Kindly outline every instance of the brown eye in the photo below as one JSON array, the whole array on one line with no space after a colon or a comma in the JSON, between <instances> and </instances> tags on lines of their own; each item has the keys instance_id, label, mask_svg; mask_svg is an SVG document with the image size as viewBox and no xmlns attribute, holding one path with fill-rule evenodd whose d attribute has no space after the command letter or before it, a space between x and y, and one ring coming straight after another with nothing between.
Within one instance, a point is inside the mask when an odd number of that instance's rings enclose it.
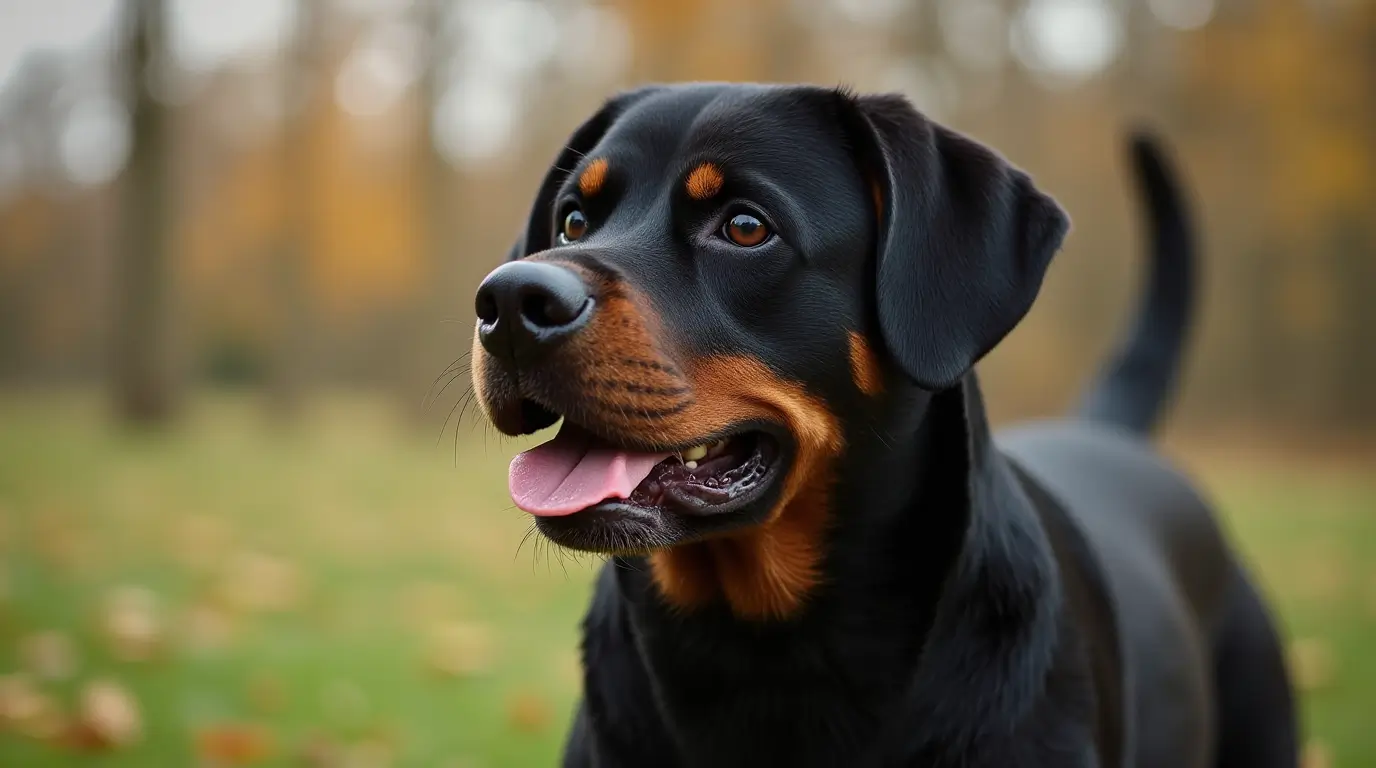
<instances>
[{"instance_id":1,"label":"brown eye","mask_svg":"<svg viewBox=\"0 0 1376 768\"><path fill-rule=\"evenodd\" d=\"M750 248L759 245L769 238L770 233L766 225L756 217L748 214L737 214L729 220L723 228L723 234L730 241L738 246Z\"/></svg>"},{"instance_id":2,"label":"brown eye","mask_svg":"<svg viewBox=\"0 0 1376 768\"><path fill-rule=\"evenodd\" d=\"M580 239L586 232L588 225L586 218L580 210L574 209L568 213L564 220L562 232L560 234L561 241L565 243L569 243Z\"/></svg>"}]
</instances>

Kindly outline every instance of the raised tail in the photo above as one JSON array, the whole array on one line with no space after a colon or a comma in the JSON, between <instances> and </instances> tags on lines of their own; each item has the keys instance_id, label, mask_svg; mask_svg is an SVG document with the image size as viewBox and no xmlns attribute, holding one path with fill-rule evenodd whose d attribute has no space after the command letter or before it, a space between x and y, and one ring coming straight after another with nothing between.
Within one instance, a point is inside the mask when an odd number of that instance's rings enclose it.
<instances>
[{"instance_id":1,"label":"raised tail","mask_svg":"<svg viewBox=\"0 0 1376 768\"><path fill-rule=\"evenodd\" d=\"M1133 166L1151 230L1149 256L1144 266L1147 288L1139 303L1135 319L1081 402L1079 416L1092 421L1114 424L1145 436L1151 433L1173 391L1192 320L1196 287L1195 241L1185 202L1171 165L1160 143L1147 133L1134 134L1130 147Z\"/></svg>"}]
</instances>

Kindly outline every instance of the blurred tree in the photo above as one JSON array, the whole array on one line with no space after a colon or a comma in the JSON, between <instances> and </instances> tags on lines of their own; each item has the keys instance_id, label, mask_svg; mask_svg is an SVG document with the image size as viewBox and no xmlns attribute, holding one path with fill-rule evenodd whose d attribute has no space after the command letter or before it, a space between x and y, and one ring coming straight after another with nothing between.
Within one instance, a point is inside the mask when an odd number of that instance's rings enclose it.
<instances>
[{"instance_id":1,"label":"blurred tree","mask_svg":"<svg viewBox=\"0 0 1376 768\"><path fill-rule=\"evenodd\" d=\"M1338 283L1345 311L1339 336L1337 378L1340 387L1339 398L1343 411L1337 418L1348 430L1376 431L1376 295L1376 222L1372 214L1376 207L1376 3L1359 3L1352 13L1356 18L1343 27L1351 37L1344 49L1351 52L1352 60L1346 69L1354 82L1348 104L1354 119L1354 145L1362 150L1366 162L1356 162L1356 175L1361 181L1359 191L1341 213L1336 242Z\"/></svg>"},{"instance_id":2,"label":"blurred tree","mask_svg":"<svg viewBox=\"0 0 1376 768\"><path fill-rule=\"evenodd\" d=\"M312 318L311 305L309 207L313 198L313 120L320 89L320 30L326 5L320 0L297 0L294 36L279 74L283 99L282 133L280 138L279 183L281 206L280 234L272 272L275 279L279 321L270 377L270 406L278 419L293 419L299 411L312 369Z\"/></svg>"},{"instance_id":3,"label":"blurred tree","mask_svg":"<svg viewBox=\"0 0 1376 768\"><path fill-rule=\"evenodd\" d=\"M163 422L173 414L177 405L176 376L172 356L170 227L173 201L170 186L167 144L169 129L169 111L153 95L148 86L151 67L160 64L165 41L165 10L163 0L129 0L127 4L127 46L124 52L125 80L131 119L131 151L122 181L121 246L118 279L117 317L113 352L114 394L117 409L125 419L138 423Z\"/></svg>"},{"instance_id":4,"label":"blurred tree","mask_svg":"<svg viewBox=\"0 0 1376 768\"><path fill-rule=\"evenodd\" d=\"M414 0L414 22L421 31L420 71L416 91L418 104L412 152L415 160L415 178L420 205L416 221L421 252L421 292L408 310L402 331L403 342L396 351L401 357L397 384L402 407L415 424L424 421L428 407L426 386L453 358L453 349L446 343L450 337L442 331L441 318L463 313L454 311L459 259L455 246L456 231L451 225L452 218L465 210L456 197L454 172L439 146L435 129L436 111L447 87L446 66L455 53L446 42L446 3L441 0Z\"/></svg>"}]
</instances>

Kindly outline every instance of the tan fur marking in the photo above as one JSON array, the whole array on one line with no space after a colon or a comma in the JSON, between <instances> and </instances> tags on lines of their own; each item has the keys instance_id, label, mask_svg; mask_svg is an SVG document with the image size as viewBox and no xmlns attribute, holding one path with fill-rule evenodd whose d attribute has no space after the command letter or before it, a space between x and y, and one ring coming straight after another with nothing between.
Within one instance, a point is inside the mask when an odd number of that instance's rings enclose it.
<instances>
[{"instance_id":1,"label":"tan fur marking","mask_svg":"<svg viewBox=\"0 0 1376 768\"><path fill-rule=\"evenodd\" d=\"M821 578L822 543L829 516L833 464L843 445L839 421L822 402L797 383L783 379L758 360L743 356L720 356L680 361L662 346L659 320L650 304L626 284L600 284L602 279L574 265L563 264L599 287L599 308L589 326L566 347L570 364L561 368L568 390L579 393L582 404L608 430L642 434L664 444L690 444L744 421L764 420L787 427L798 446L775 507L764 522L752 528L650 554L651 577L668 602L685 610L722 598L738 617L759 620L786 617L800 609ZM473 370L480 401L486 405L482 384L488 365L475 336ZM536 254L533 259L556 261L555 254Z\"/></svg>"},{"instance_id":2,"label":"tan fur marking","mask_svg":"<svg viewBox=\"0 0 1376 768\"><path fill-rule=\"evenodd\" d=\"M882 225L883 221L884 207L884 197L879 183L871 178L870 185L877 221Z\"/></svg>"},{"instance_id":3,"label":"tan fur marking","mask_svg":"<svg viewBox=\"0 0 1376 768\"><path fill-rule=\"evenodd\" d=\"M686 440L744 420L764 418L786 426L798 442L797 453L777 503L769 518L757 527L720 538L653 553L651 557L652 574L660 590L671 603L688 609L720 594L739 617L754 619L782 618L796 612L820 579L821 544L830 509L831 463L842 447L839 422L823 403L794 383L782 380L759 361L747 357L727 356L699 360L688 376L702 399L683 416Z\"/></svg>"},{"instance_id":4,"label":"tan fur marking","mask_svg":"<svg viewBox=\"0 0 1376 768\"><path fill-rule=\"evenodd\" d=\"M688 194L695 200L707 200L715 196L721 189L724 183L724 177L720 169L711 162L701 164L692 170L688 176L685 183Z\"/></svg>"},{"instance_id":5,"label":"tan fur marking","mask_svg":"<svg viewBox=\"0 0 1376 768\"><path fill-rule=\"evenodd\" d=\"M599 193L605 184L610 164L606 158L598 158L591 161L581 173L578 180L578 189L584 197L592 197Z\"/></svg>"},{"instance_id":6,"label":"tan fur marking","mask_svg":"<svg viewBox=\"0 0 1376 768\"><path fill-rule=\"evenodd\" d=\"M860 333L852 331L849 335L849 351L853 379L858 389L868 396L874 396L883 391L883 383L882 372L878 360L870 346Z\"/></svg>"}]
</instances>

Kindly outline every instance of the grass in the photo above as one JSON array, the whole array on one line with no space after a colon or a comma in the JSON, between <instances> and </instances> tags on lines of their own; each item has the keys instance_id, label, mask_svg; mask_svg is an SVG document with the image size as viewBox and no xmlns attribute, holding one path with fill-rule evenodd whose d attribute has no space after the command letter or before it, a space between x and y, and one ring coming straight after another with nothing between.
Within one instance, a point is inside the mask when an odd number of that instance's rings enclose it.
<instances>
[{"instance_id":1,"label":"grass","mask_svg":"<svg viewBox=\"0 0 1376 768\"><path fill-rule=\"evenodd\" d=\"M225 397L203 402L178 429L152 437L111 428L94 399L67 395L0 396L0 676L0 765L186 766L199 764L465 766L554 765L577 689L576 635L594 563L562 558L541 548L504 494L504 464L517 445L464 429L454 449L405 431L377 401L332 397L290 434L269 429L253 402ZM1376 739L1367 712L1376 699L1376 565L1376 475L1325 464L1226 459L1185 451L1184 459L1223 508L1235 540L1283 615L1304 685L1306 728L1327 766L1376 766ZM103 694L90 692L92 681L110 681ZM137 729L120 719L137 713Z\"/></svg>"}]
</instances>

